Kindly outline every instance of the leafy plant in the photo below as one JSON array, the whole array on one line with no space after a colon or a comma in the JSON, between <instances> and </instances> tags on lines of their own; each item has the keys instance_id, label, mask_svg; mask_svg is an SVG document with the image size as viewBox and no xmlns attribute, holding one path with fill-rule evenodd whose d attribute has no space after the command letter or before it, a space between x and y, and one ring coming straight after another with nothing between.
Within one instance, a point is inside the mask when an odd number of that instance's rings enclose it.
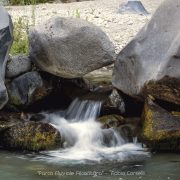
<instances>
[{"instance_id":1,"label":"leafy plant","mask_svg":"<svg viewBox=\"0 0 180 180\"><path fill-rule=\"evenodd\" d=\"M14 28L13 33L14 39L13 44L11 48L10 54L14 55L19 54L28 54L29 52L29 46L28 37L29 25L29 21L27 19L23 18L19 18L15 23L14 21Z\"/></svg>"},{"instance_id":2,"label":"leafy plant","mask_svg":"<svg viewBox=\"0 0 180 180\"><path fill-rule=\"evenodd\" d=\"M75 13L75 17L78 18L82 17L81 16L80 11L79 9L76 9Z\"/></svg>"}]
</instances>

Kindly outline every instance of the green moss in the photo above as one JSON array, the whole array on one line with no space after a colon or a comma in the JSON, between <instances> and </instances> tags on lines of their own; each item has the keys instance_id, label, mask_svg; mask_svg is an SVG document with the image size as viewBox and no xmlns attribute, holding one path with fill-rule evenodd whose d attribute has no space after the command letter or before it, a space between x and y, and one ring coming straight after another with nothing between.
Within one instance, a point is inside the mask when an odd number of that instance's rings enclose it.
<instances>
[{"instance_id":1,"label":"green moss","mask_svg":"<svg viewBox=\"0 0 180 180\"><path fill-rule=\"evenodd\" d=\"M180 117L180 112L173 111L171 114L174 116L176 116Z\"/></svg>"},{"instance_id":2,"label":"green moss","mask_svg":"<svg viewBox=\"0 0 180 180\"><path fill-rule=\"evenodd\" d=\"M159 141L166 140L174 138L180 137L180 130L174 131L169 131L157 128L160 122L165 122L164 119L160 119L161 117L156 115L156 113L148 102L146 102L144 107L143 120L143 131L142 129L143 134L143 138L149 141Z\"/></svg>"},{"instance_id":3,"label":"green moss","mask_svg":"<svg viewBox=\"0 0 180 180\"><path fill-rule=\"evenodd\" d=\"M18 20L13 23L14 28L13 33L14 39L13 44L11 49L10 54L14 55L19 54L28 54L29 52L29 45L28 45L29 43L28 38L29 26L29 22L28 20L23 18L19 18Z\"/></svg>"},{"instance_id":4,"label":"green moss","mask_svg":"<svg viewBox=\"0 0 180 180\"><path fill-rule=\"evenodd\" d=\"M145 103L144 110L144 117L143 132L143 137L146 138L150 139L150 140L154 138L153 131L153 119L152 121L153 117L153 113L149 108L148 110L148 105L149 104Z\"/></svg>"},{"instance_id":5,"label":"green moss","mask_svg":"<svg viewBox=\"0 0 180 180\"><path fill-rule=\"evenodd\" d=\"M103 116L97 119L97 121L101 123L106 127L106 126L109 127L118 127L123 124L125 123L125 119L121 116L114 114L110 115Z\"/></svg>"},{"instance_id":6,"label":"green moss","mask_svg":"<svg viewBox=\"0 0 180 180\"><path fill-rule=\"evenodd\" d=\"M17 96L11 95L9 97L9 103L17 106L21 105L21 101Z\"/></svg>"},{"instance_id":7,"label":"green moss","mask_svg":"<svg viewBox=\"0 0 180 180\"><path fill-rule=\"evenodd\" d=\"M98 117L98 121L102 123L106 123L113 120L114 121L120 121L124 119L123 117L115 114L111 114L113 115L109 115L103 116L99 118Z\"/></svg>"},{"instance_id":8,"label":"green moss","mask_svg":"<svg viewBox=\"0 0 180 180\"><path fill-rule=\"evenodd\" d=\"M48 150L56 148L60 146L61 139L60 134L55 128L48 124L31 122L26 122L28 123L22 123L18 125L16 125L7 130L3 136L2 136L4 143L6 147L11 148L18 149L35 151L44 150Z\"/></svg>"}]
</instances>

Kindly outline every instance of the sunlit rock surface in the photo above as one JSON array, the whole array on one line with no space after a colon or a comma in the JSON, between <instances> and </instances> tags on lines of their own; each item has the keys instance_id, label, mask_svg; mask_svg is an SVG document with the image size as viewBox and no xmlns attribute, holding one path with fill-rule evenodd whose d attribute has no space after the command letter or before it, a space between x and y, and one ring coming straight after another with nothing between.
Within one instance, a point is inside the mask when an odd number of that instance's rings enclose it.
<instances>
[{"instance_id":1,"label":"sunlit rock surface","mask_svg":"<svg viewBox=\"0 0 180 180\"><path fill-rule=\"evenodd\" d=\"M180 17L180 1L176 0L172 2L171 0L167 0L161 5L154 15L151 20L138 34L119 54L114 68L113 77L112 81L114 86L125 93L132 96L151 94L155 95L158 99L161 99L180 104L180 85L179 81L180 77L180 43L180 35L179 37L180 29L180 23L178 20ZM146 87L152 84L154 84L153 89ZM164 84L167 88L161 88ZM171 81L175 83L172 87Z\"/></svg>"},{"instance_id":2,"label":"sunlit rock surface","mask_svg":"<svg viewBox=\"0 0 180 180\"><path fill-rule=\"evenodd\" d=\"M26 56L21 55L18 55L11 57L8 59L6 71L6 78L13 78L18 76L31 70L32 64L30 58Z\"/></svg>"},{"instance_id":3,"label":"sunlit rock surface","mask_svg":"<svg viewBox=\"0 0 180 180\"><path fill-rule=\"evenodd\" d=\"M115 57L115 50L113 45L110 41L108 37L101 29L89 22L84 20L79 19L67 18L56 17L51 19L44 24L36 27L30 31L30 38L29 36L30 44L30 56L38 67L45 71L61 77L70 78L80 77L92 71L107 65L112 64Z\"/></svg>"}]
</instances>

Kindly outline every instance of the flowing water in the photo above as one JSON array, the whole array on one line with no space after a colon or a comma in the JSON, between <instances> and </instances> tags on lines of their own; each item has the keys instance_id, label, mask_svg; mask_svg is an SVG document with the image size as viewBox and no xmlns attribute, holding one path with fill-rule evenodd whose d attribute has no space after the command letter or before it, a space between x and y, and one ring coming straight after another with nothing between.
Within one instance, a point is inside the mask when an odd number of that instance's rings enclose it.
<instances>
[{"instance_id":1,"label":"flowing water","mask_svg":"<svg viewBox=\"0 0 180 180\"><path fill-rule=\"evenodd\" d=\"M50 123L60 131L62 137L63 143L63 148L53 151L43 152L45 156L38 157L38 159L44 159L47 161L54 163L76 164L83 163L87 164L92 163L102 163L111 162L140 161L145 160L150 154L143 149L141 144L136 143L132 143L126 142L126 140L122 138L121 133L112 128L108 129L102 129L101 127L102 125L98 122L96 120L100 112L101 106L101 101L95 101L87 100L81 101L77 99L72 102L69 108L65 112L56 114L46 114L46 119L51 120Z\"/></svg>"},{"instance_id":2,"label":"flowing water","mask_svg":"<svg viewBox=\"0 0 180 180\"><path fill-rule=\"evenodd\" d=\"M2 151L0 151L0 180L62 180L122 180L180 180L180 158L179 154L153 154L149 160L143 162L125 163L113 163L113 162L101 164L81 164L77 165L73 164L65 165L59 164L49 163L45 161L35 161L34 158L40 156L37 154L27 154L23 155L18 153L13 153Z\"/></svg>"},{"instance_id":3,"label":"flowing water","mask_svg":"<svg viewBox=\"0 0 180 180\"><path fill-rule=\"evenodd\" d=\"M0 151L0 180L36 180L47 179L54 180L58 179L79 180L103 179L108 180L129 180L140 179L153 180L151 179L160 180L180 180L179 170L180 172L180 158L178 154L156 154L151 156L146 150L142 148L141 144L136 142L132 143L127 142L122 136L120 132L114 129L102 129L101 124L96 121L101 108L101 102L89 101L90 100L81 101L76 99L66 111L64 111L53 113L44 113L46 117L43 121L47 121L57 128L61 133L62 139L63 141L62 148L56 150L37 153L26 154L18 153L12 153L4 151Z\"/></svg>"}]
</instances>

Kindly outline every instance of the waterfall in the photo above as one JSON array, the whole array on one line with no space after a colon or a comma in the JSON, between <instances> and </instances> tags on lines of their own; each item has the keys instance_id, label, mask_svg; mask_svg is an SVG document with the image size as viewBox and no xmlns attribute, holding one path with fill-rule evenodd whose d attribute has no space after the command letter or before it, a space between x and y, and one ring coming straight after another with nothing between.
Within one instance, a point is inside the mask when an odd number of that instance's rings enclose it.
<instances>
[{"instance_id":1,"label":"waterfall","mask_svg":"<svg viewBox=\"0 0 180 180\"><path fill-rule=\"evenodd\" d=\"M137 143L129 143L124 140L119 132L112 128L108 129L102 129L101 127L102 125L98 122L96 120L100 112L101 106L101 102L88 100L80 101L79 99L75 99L70 106L64 113L56 114L46 114L46 119L51 120L51 124L60 131L63 143L62 148L58 150L45 152L47 160L59 163L66 162L82 163L93 162L99 162L120 161L118 162L133 160L141 160L149 155L144 151L142 147Z\"/></svg>"}]
</instances>

